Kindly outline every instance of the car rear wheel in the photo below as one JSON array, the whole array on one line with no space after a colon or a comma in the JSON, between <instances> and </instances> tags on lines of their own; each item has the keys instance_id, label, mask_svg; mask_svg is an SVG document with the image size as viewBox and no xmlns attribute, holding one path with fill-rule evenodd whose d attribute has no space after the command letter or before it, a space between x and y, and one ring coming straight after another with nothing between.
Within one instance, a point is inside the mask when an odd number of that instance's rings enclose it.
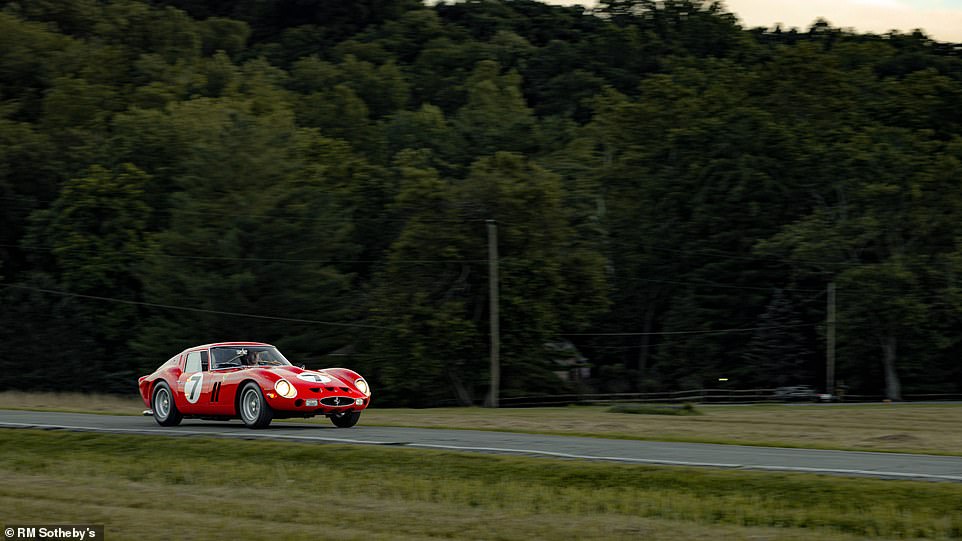
<instances>
[{"instance_id":1,"label":"car rear wheel","mask_svg":"<svg viewBox=\"0 0 962 541\"><path fill-rule=\"evenodd\" d=\"M351 411L353 412L344 412L332 414L330 418L334 425L340 428L350 428L357 424L361 414L361 412Z\"/></svg>"},{"instance_id":2,"label":"car rear wheel","mask_svg":"<svg viewBox=\"0 0 962 541\"><path fill-rule=\"evenodd\" d=\"M151 404L155 419L158 424L162 426L176 426L182 421L183 415L179 412L173 399L173 395L169 386L166 382L161 381L156 384L153 392Z\"/></svg>"},{"instance_id":3,"label":"car rear wheel","mask_svg":"<svg viewBox=\"0 0 962 541\"><path fill-rule=\"evenodd\" d=\"M238 405L239 414L244 423L250 428L255 429L268 427L273 418L273 411L267 403L257 383L249 382L242 388Z\"/></svg>"}]
</instances>

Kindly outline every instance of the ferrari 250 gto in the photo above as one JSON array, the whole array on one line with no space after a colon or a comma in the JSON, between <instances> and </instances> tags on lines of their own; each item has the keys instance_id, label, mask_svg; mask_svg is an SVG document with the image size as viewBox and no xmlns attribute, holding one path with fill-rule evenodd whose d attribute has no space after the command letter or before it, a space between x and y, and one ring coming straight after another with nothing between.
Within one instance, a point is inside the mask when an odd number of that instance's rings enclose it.
<instances>
[{"instance_id":1,"label":"ferrari 250 gto","mask_svg":"<svg viewBox=\"0 0 962 541\"><path fill-rule=\"evenodd\" d=\"M151 374L139 378L140 395L148 408L145 414L152 415L161 426L176 426L186 417L214 420L241 419L249 428L265 428L274 418L311 417L325 414L337 427L349 428L357 423L361 413L370 403L371 391L366 381L356 372L342 368L329 368L321 370L309 370L292 365L273 345L254 342L224 342L189 348L168 360Z\"/></svg>"}]
</instances>

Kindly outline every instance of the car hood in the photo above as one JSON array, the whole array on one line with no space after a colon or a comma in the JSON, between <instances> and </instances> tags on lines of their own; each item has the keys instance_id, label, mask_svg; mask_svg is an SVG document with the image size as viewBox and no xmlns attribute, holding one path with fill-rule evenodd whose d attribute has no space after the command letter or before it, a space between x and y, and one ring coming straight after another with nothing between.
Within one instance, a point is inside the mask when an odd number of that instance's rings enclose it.
<instances>
[{"instance_id":1,"label":"car hood","mask_svg":"<svg viewBox=\"0 0 962 541\"><path fill-rule=\"evenodd\" d=\"M303 386L324 386L347 387L354 389L354 382L345 380L322 370L309 370L294 366L260 366L251 368L260 374L273 380L280 378L286 379L292 383Z\"/></svg>"}]
</instances>

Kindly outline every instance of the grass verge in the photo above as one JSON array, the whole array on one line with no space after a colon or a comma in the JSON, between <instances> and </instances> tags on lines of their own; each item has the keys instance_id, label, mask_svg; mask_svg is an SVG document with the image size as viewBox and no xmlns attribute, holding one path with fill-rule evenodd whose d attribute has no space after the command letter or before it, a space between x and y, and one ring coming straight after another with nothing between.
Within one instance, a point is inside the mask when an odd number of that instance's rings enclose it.
<instances>
[{"instance_id":1,"label":"grass verge","mask_svg":"<svg viewBox=\"0 0 962 541\"><path fill-rule=\"evenodd\" d=\"M344 539L746 539L962 539L962 485L772 473L699 470L430 451L384 447L326 445L192 438L170 438L0 429L0 513L5 523L66 522L104 523L110 539L316 539L320 536Z\"/></svg>"},{"instance_id":2,"label":"grass verge","mask_svg":"<svg viewBox=\"0 0 962 541\"><path fill-rule=\"evenodd\" d=\"M686 403L680 406L672 405L661 405L635 404L628 403L626 404L617 404L612 406L607 409L607 413L620 413L650 415L702 415L703 413L690 403Z\"/></svg>"},{"instance_id":3,"label":"grass verge","mask_svg":"<svg viewBox=\"0 0 962 541\"><path fill-rule=\"evenodd\" d=\"M399 426L488 430L628 439L890 452L924 453L962 456L962 405L889 404L867 405L770 405L730 407L698 406L703 415L621 415L608 412L604 406L512 409L452 408L420 410L376 409L376 405L361 418L361 425Z\"/></svg>"},{"instance_id":4,"label":"grass verge","mask_svg":"<svg viewBox=\"0 0 962 541\"><path fill-rule=\"evenodd\" d=\"M140 415L145 408L143 401L137 396L80 393L72 392L37 392L3 391L0 395L0 409L106 414L115 415Z\"/></svg>"}]
</instances>

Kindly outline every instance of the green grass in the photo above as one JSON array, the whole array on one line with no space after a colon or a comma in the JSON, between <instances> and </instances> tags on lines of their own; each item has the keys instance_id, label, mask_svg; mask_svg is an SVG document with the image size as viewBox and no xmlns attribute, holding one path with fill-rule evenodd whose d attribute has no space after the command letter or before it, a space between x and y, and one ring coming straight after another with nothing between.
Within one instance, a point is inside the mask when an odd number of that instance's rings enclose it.
<instances>
[{"instance_id":1,"label":"green grass","mask_svg":"<svg viewBox=\"0 0 962 541\"><path fill-rule=\"evenodd\" d=\"M176 437L152 437L0 429L0 517L8 524L46 521L104 523L110 539L320 539L638 539L943 539L962 538L962 484L875 480L812 475L673 468L417 450L391 447L325 445Z\"/></svg>"},{"instance_id":2,"label":"green grass","mask_svg":"<svg viewBox=\"0 0 962 541\"><path fill-rule=\"evenodd\" d=\"M612 406L607 409L607 413L621 413L632 414L655 415L678 415L682 416L689 415L703 415L702 411L695 408L694 404L686 403L680 406L672 405L662 405L634 404L629 403L625 404L617 404Z\"/></svg>"},{"instance_id":3,"label":"green grass","mask_svg":"<svg viewBox=\"0 0 962 541\"><path fill-rule=\"evenodd\" d=\"M118 395L65 392L37 392L3 391L0 395L0 408L4 409L38 411L48 411L74 413L90 413L110 415L140 415L145 408L143 401L137 395Z\"/></svg>"}]
</instances>

